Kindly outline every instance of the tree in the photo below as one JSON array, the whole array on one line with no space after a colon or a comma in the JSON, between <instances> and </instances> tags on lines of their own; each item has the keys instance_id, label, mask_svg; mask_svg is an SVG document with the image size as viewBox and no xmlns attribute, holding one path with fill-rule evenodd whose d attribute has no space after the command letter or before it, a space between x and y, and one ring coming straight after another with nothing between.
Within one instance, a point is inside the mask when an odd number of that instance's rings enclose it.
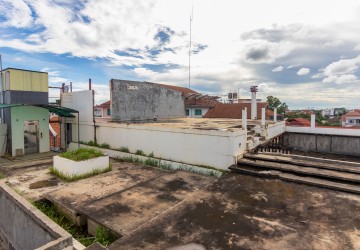
<instances>
[{"instance_id":1,"label":"tree","mask_svg":"<svg viewBox=\"0 0 360 250\"><path fill-rule=\"evenodd\" d=\"M279 114L284 114L287 109L288 109L288 105L284 102L284 103L281 102L279 98L273 96L269 96L267 97L267 101L268 107L272 110L274 110L276 107Z\"/></svg>"}]
</instances>

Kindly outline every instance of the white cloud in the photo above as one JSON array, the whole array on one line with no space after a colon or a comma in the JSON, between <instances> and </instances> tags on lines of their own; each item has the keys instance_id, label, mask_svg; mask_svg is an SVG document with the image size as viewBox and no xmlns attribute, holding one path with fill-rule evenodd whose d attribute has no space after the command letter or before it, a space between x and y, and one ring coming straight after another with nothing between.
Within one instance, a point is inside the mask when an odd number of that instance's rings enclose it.
<instances>
[{"instance_id":1,"label":"white cloud","mask_svg":"<svg viewBox=\"0 0 360 250\"><path fill-rule=\"evenodd\" d=\"M245 4L235 0L228 0L225 4L218 0L202 1L185 0L181 1L155 0L128 1L124 0L93 0L81 1L63 0L52 1L48 0L2 0L9 9L8 13L15 13L14 18L7 15L5 21L7 27L26 27L33 33L24 37L0 35L0 46L36 53L48 52L92 59L101 58L106 59L105 65L118 66L128 66L130 73L146 80L177 84L183 86L187 85L188 72L189 16L192 4L194 8L194 19L192 23L192 34L193 44L201 44L209 46L203 51L191 56L192 86L211 91L226 92L231 89L244 88L248 94L248 86L261 82L272 82L270 75L278 77L285 74L273 74L269 71L278 72L293 68L297 69L304 65L309 68L303 68L298 71L298 75L308 75L311 69L325 68L311 77L319 80L316 86L321 85L321 78L329 87L334 83L354 83L358 64L347 59L331 64L331 58L349 54L354 45L360 41L359 25L360 21L355 9L360 4L355 0L349 0L346 5L338 1L303 1L301 6L282 0L282 8L276 7L273 2L254 0ZM290 87L273 82L263 89L284 97L293 93L299 98L296 92L284 92L283 88L290 91ZM169 39L165 50L154 37L164 26L175 32ZM69 81L54 70L48 70L52 73L50 82ZM297 91L301 89L305 99L309 93L309 84L296 85ZM161 72L155 72L156 67L161 65ZM349 51L339 51L348 45ZM3 17L4 7L0 7L0 12ZM150 53L152 49L157 49L158 53ZM325 3L328 11L322 12ZM32 18L31 9L36 14ZM314 51L322 52L314 56ZM360 44L354 48L360 50Z\"/></svg>"},{"instance_id":2,"label":"white cloud","mask_svg":"<svg viewBox=\"0 0 360 250\"><path fill-rule=\"evenodd\" d=\"M274 72L280 72L284 70L284 67L283 66L279 66L275 68L271 71Z\"/></svg>"},{"instance_id":3,"label":"white cloud","mask_svg":"<svg viewBox=\"0 0 360 250\"><path fill-rule=\"evenodd\" d=\"M360 83L359 79L354 75L352 74L344 74L340 75L331 75L324 78L323 81L324 83L328 83L345 84L356 83Z\"/></svg>"},{"instance_id":4,"label":"white cloud","mask_svg":"<svg viewBox=\"0 0 360 250\"><path fill-rule=\"evenodd\" d=\"M308 68L302 68L298 70L297 75L301 76L306 75L310 73L310 69Z\"/></svg>"},{"instance_id":5,"label":"white cloud","mask_svg":"<svg viewBox=\"0 0 360 250\"><path fill-rule=\"evenodd\" d=\"M360 62L360 55L356 57L351 59L342 59L338 61L332 63L327 66L324 70L324 75L328 76L332 75L353 73L359 68Z\"/></svg>"},{"instance_id":6,"label":"white cloud","mask_svg":"<svg viewBox=\"0 0 360 250\"><path fill-rule=\"evenodd\" d=\"M324 77L323 82L325 83L348 84L354 83L358 83L360 82L358 78L355 74L358 70L360 65L360 55L358 56L353 58L347 59L341 59L337 61L333 62L324 68L321 73L317 74L318 75Z\"/></svg>"},{"instance_id":7,"label":"white cloud","mask_svg":"<svg viewBox=\"0 0 360 250\"><path fill-rule=\"evenodd\" d=\"M32 23L33 20L31 10L25 1L19 0L2 0L0 6L0 16L6 20L1 23L2 28L3 27L11 27L22 28L29 27Z\"/></svg>"}]
</instances>

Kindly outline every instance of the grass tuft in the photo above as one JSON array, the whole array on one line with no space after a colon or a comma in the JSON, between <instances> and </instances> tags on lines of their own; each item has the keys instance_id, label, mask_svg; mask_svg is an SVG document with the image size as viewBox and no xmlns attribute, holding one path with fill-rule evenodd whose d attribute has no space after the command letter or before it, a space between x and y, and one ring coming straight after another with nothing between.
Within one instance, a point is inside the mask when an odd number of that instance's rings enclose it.
<instances>
[{"instance_id":1,"label":"grass tuft","mask_svg":"<svg viewBox=\"0 0 360 250\"><path fill-rule=\"evenodd\" d=\"M113 242L117 240L117 236L111 232L112 231L106 229L103 227L99 226L96 230L96 234L95 241L99 242L100 243L104 246L107 246Z\"/></svg>"},{"instance_id":2,"label":"grass tuft","mask_svg":"<svg viewBox=\"0 0 360 250\"><path fill-rule=\"evenodd\" d=\"M103 143L98 146L101 148L110 149L110 145L106 143Z\"/></svg>"},{"instance_id":3,"label":"grass tuft","mask_svg":"<svg viewBox=\"0 0 360 250\"><path fill-rule=\"evenodd\" d=\"M110 232L102 227L98 227L96 231L96 235L95 237L87 233L86 227L80 227L74 224L69 220L55 208L54 204L46 200L38 201L33 203L35 207L36 207L56 223L63 228L69 233L76 239L86 247L91 245L96 242L98 242L106 247L117 239L115 235Z\"/></svg>"},{"instance_id":4,"label":"grass tuft","mask_svg":"<svg viewBox=\"0 0 360 250\"><path fill-rule=\"evenodd\" d=\"M152 157L154 157L154 153L152 152L147 156Z\"/></svg>"},{"instance_id":5,"label":"grass tuft","mask_svg":"<svg viewBox=\"0 0 360 250\"><path fill-rule=\"evenodd\" d=\"M121 147L120 146L119 151L129 153L129 151L128 147Z\"/></svg>"},{"instance_id":6,"label":"grass tuft","mask_svg":"<svg viewBox=\"0 0 360 250\"><path fill-rule=\"evenodd\" d=\"M5 177L5 175L4 174L0 172L0 179L6 178Z\"/></svg>"},{"instance_id":7,"label":"grass tuft","mask_svg":"<svg viewBox=\"0 0 360 250\"><path fill-rule=\"evenodd\" d=\"M140 159L138 157L134 157L130 156L131 157L125 157L117 158L121 161L126 162L136 163L140 163L143 164L144 162Z\"/></svg>"},{"instance_id":8,"label":"grass tuft","mask_svg":"<svg viewBox=\"0 0 360 250\"><path fill-rule=\"evenodd\" d=\"M142 150L138 149L139 150L136 150L135 154L138 155L146 156L145 155L145 154Z\"/></svg>"},{"instance_id":9,"label":"grass tuft","mask_svg":"<svg viewBox=\"0 0 360 250\"><path fill-rule=\"evenodd\" d=\"M84 143L90 146L97 146L97 143L93 142L91 139L88 143Z\"/></svg>"},{"instance_id":10,"label":"grass tuft","mask_svg":"<svg viewBox=\"0 0 360 250\"><path fill-rule=\"evenodd\" d=\"M144 164L155 167L159 167L160 165L160 161L158 160L153 159L149 158L145 160Z\"/></svg>"},{"instance_id":11,"label":"grass tuft","mask_svg":"<svg viewBox=\"0 0 360 250\"><path fill-rule=\"evenodd\" d=\"M103 153L99 151L94 149L82 148L78 148L77 150L65 152L59 155L61 157L76 161L81 161L90 159L105 155Z\"/></svg>"},{"instance_id":12,"label":"grass tuft","mask_svg":"<svg viewBox=\"0 0 360 250\"><path fill-rule=\"evenodd\" d=\"M108 172L112 170L112 167L111 162L108 167L109 168L101 169L95 169L89 173L77 175L69 175L65 174L57 169L56 169L53 167L50 168L50 173L67 182L71 182L76 181L82 179L88 178L102 173Z\"/></svg>"}]
</instances>

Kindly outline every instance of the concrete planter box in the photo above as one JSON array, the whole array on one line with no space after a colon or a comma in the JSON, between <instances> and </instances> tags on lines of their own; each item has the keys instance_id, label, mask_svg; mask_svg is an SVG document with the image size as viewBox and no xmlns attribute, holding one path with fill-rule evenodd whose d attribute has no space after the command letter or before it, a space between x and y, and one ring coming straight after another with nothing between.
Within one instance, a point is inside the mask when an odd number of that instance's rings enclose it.
<instances>
[{"instance_id":1,"label":"concrete planter box","mask_svg":"<svg viewBox=\"0 0 360 250\"><path fill-rule=\"evenodd\" d=\"M96 169L101 171L107 169L109 166L109 156L102 156L82 161L77 161L69 160L69 159L58 156L54 156L53 160L54 164L54 168L59 171L66 175L72 176L73 175L80 175L90 173Z\"/></svg>"}]
</instances>

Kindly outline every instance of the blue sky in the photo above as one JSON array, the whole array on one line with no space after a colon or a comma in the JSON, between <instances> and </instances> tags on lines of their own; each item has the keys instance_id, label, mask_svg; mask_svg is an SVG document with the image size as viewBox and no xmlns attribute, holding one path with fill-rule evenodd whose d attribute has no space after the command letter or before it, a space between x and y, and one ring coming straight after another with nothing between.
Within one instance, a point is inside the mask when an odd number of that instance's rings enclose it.
<instances>
[{"instance_id":1,"label":"blue sky","mask_svg":"<svg viewBox=\"0 0 360 250\"><path fill-rule=\"evenodd\" d=\"M244 1L224 0L142 0L136 1L114 0L0 0L0 50L4 67L14 67L49 72L50 87L72 82L75 90L87 89L87 79L92 78L97 104L109 99L108 83L111 78L164 83L187 87L188 82L189 18L193 12L192 28L191 87L203 93L221 95L238 90L242 98L248 98L250 85L259 85L259 97L264 99L269 95L277 96L292 108L313 108L336 107L359 108L360 90L360 2L353 0L342 1L306 0L299 2L280 0L267 1L263 0ZM51 97L59 94L52 89Z\"/></svg>"}]
</instances>

